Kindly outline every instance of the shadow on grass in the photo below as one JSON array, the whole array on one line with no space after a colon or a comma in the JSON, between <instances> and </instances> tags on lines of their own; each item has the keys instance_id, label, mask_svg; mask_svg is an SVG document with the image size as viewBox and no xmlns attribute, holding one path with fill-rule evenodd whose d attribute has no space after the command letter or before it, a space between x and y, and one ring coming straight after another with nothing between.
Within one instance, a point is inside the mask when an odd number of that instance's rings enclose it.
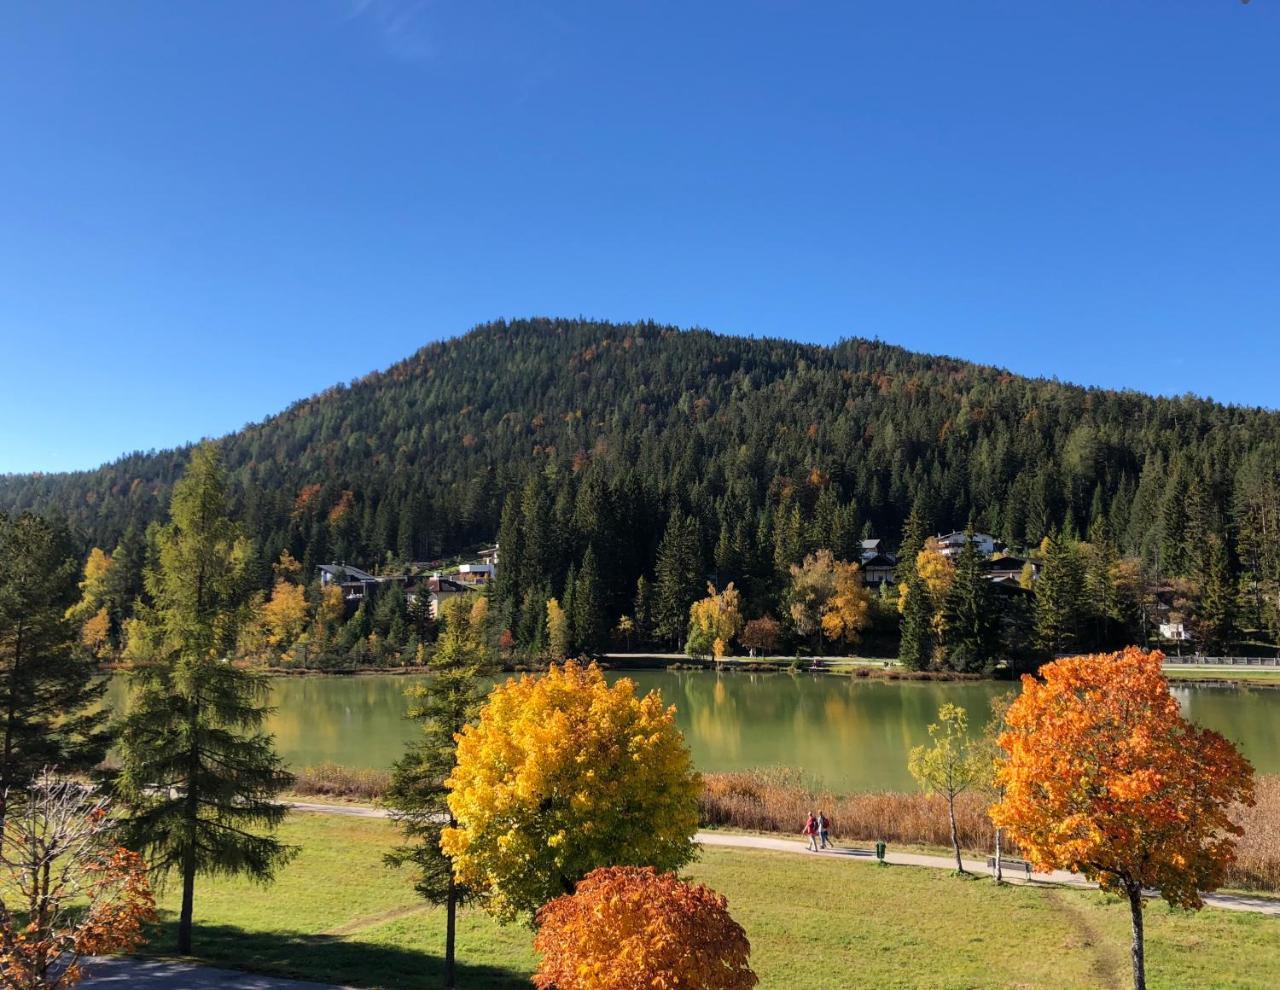
<instances>
[{"instance_id":1,"label":"shadow on grass","mask_svg":"<svg viewBox=\"0 0 1280 990\"><path fill-rule=\"evenodd\" d=\"M393 945L359 941L351 937L309 934L285 931L252 931L229 925L197 925L193 934L194 951L193 962L301 980L375 988L402 990L436 990L442 983L442 957ZM498 967L469 965L460 957L457 966L457 984L470 990L528 990L529 975ZM176 944L176 924L157 925L144 952L146 956L172 957Z\"/></svg>"}]
</instances>

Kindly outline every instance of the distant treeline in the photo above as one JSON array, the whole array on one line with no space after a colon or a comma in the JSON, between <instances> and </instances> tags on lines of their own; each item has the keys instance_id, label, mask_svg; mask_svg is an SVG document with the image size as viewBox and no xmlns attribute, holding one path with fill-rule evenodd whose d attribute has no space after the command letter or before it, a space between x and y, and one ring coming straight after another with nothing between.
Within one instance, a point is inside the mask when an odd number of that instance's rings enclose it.
<instances>
[{"instance_id":1,"label":"distant treeline","mask_svg":"<svg viewBox=\"0 0 1280 990\"><path fill-rule=\"evenodd\" d=\"M822 547L839 560L856 560L859 539L877 535L896 547L913 508L927 531L973 525L1016 547L1035 548L1054 535L1066 545L1105 533L1108 555L1135 560L1146 584L1196 598L1213 580L1225 587L1239 628L1274 631L1280 617L1280 414L1199 400L1087 389L857 339L827 347L678 330L650 323L619 325L567 319L488 323L459 338L428 346L401 364L304 401L221 442L234 512L257 542L261 587L274 583L270 563L288 550L307 581L319 563L337 559L377 569L391 562L427 561L499 536L503 552L496 616L520 645L537 633L548 597L558 597L589 568L605 631L636 610L637 587L658 583L663 562L682 569L683 595L700 594L706 578L736 583L746 618L782 611L791 566ZM65 518L85 547L121 548L125 557L143 553L145 527L160 517L191 450L131 455L93 472L0 478L0 511L32 510ZM654 619L653 638L678 642L682 634Z\"/></svg>"}]
</instances>

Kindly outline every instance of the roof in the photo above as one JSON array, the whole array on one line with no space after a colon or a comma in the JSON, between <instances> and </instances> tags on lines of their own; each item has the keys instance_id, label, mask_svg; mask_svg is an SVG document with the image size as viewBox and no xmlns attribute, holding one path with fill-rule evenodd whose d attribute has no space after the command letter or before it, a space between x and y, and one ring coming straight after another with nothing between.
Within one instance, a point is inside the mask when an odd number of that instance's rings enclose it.
<instances>
[{"instance_id":1,"label":"roof","mask_svg":"<svg viewBox=\"0 0 1280 990\"><path fill-rule=\"evenodd\" d=\"M877 550L882 542L880 538L861 539L861 546L863 550L873 551Z\"/></svg>"},{"instance_id":2,"label":"roof","mask_svg":"<svg viewBox=\"0 0 1280 990\"><path fill-rule=\"evenodd\" d=\"M861 566L864 570L871 567L887 567L891 568L896 566L896 561L887 554L878 553L863 559Z\"/></svg>"},{"instance_id":3,"label":"roof","mask_svg":"<svg viewBox=\"0 0 1280 990\"><path fill-rule=\"evenodd\" d=\"M954 531L946 534L940 534L936 539L942 543L961 543L966 539L966 532ZM997 542L995 538L989 534L979 532L972 533L974 542Z\"/></svg>"},{"instance_id":4,"label":"roof","mask_svg":"<svg viewBox=\"0 0 1280 990\"><path fill-rule=\"evenodd\" d=\"M1026 559L1011 555L1004 555L985 562L985 566L991 570L1011 570L1015 569L1020 570L1030 561Z\"/></svg>"},{"instance_id":5,"label":"roof","mask_svg":"<svg viewBox=\"0 0 1280 990\"><path fill-rule=\"evenodd\" d=\"M448 578L434 576L423 582L423 586L431 593L443 594L471 592L472 588Z\"/></svg>"},{"instance_id":6,"label":"roof","mask_svg":"<svg viewBox=\"0 0 1280 990\"><path fill-rule=\"evenodd\" d=\"M351 565L341 564L321 564L318 569L322 572L327 573L339 581L377 582L379 578Z\"/></svg>"}]
</instances>

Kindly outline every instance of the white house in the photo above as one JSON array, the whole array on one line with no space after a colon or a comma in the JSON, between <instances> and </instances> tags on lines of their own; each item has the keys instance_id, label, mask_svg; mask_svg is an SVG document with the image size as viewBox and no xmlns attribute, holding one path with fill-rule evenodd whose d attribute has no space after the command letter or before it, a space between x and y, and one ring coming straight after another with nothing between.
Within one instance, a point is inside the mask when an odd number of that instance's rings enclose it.
<instances>
[{"instance_id":1,"label":"white house","mask_svg":"<svg viewBox=\"0 0 1280 990\"><path fill-rule=\"evenodd\" d=\"M943 535L939 535L936 539L941 553L948 558L958 555L964 546L966 539L966 532L953 532ZM990 557L999 548L1003 548L1002 544L991 535L982 533L974 533L971 538L983 557Z\"/></svg>"}]
</instances>

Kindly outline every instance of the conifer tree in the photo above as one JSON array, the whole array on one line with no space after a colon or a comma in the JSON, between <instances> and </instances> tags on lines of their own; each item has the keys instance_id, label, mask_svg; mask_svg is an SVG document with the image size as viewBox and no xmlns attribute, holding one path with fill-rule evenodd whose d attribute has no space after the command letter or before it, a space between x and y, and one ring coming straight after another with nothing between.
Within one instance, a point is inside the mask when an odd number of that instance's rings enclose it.
<instances>
[{"instance_id":1,"label":"conifer tree","mask_svg":"<svg viewBox=\"0 0 1280 990\"><path fill-rule=\"evenodd\" d=\"M22 794L45 767L56 767L63 772L89 771L101 761L106 751L105 713L98 707L107 683L98 673L94 662L77 643L75 626L65 615L77 596L77 568L66 531L37 516L26 514L13 518L0 513L0 831L7 813L6 793Z\"/></svg>"},{"instance_id":2,"label":"conifer tree","mask_svg":"<svg viewBox=\"0 0 1280 990\"><path fill-rule=\"evenodd\" d=\"M608 627L602 599L601 581L594 548L589 546L584 554L581 568L578 574L574 589L573 608L573 628L579 649L587 653L596 653L603 647Z\"/></svg>"},{"instance_id":3,"label":"conifer tree","mask_svg":"<svg viewBox=\"0 0 1280 990\"><path fill-rule=\"evenodd\" d=\"M690 605L701 596L705 581L701 559L697 522L678 510L672 513L658 551L654 612L655 633L677 649L683 641Z\"/></svg>"},{"instance_id":4,"label":"conifer tree","mask_svg":"<svg viewBox=\"0 0 1280 990\"><path fill-rule=\"evenodd\" d=\"M946 654L951 667L961 671L978 671L993 665L999 648L999 623L994 592L983 565L983 558L973 538L973 529L971 524L966 533L967 540L956 558L955 576L942 605L944 616L942 626L946 631Z\"/></svg>"},{"instance_id":5,"label":"conifer tree","mask_svg":"<svg viewBox=\"0 0 1280 990\"><path fill-rule=\"evenodd\" d=\"M229 662L238 632L249 617L246 577L252 558L252 546L228 517L224 482L217 449L209 443L193 450L188 470L173 489L170 523L155 531L155 564L145 575L153 606L144 613L134 631L133 697L119 725L121 758L120 791L129 806L128 846L143 853L155 872L178 872L182 886L177 949L184 955L191 953L195 879L200 874L244 874L267 881L294 853L270 834L255 834L254 828L275 829L288 810L275 797L291 780L264 729L268 680Z\"/></svg>"},{"instance_id":6,"label":"conifer tree","mask_svg":"<svg viewBox=\"0 0 1280 990\"><path fill-rule=\"evenodd\" d=\"M392 780L385 801L407 841L386 856L387 863L396 867L409 865L416 871L415 889L428 902L446 907L446 922L443 987L455 987L456 908L476 895L455 879L452 861L441 851L440 838L443 829L457 827L448 807L446 782L456 763L456 735L473 719L485 697L487 680L495 668L486 641L485 628L469 596L455 596L444 604L442 631L431 662L432 678L408 690L410 701L408 717L421 722L422 734L393 767Z\"/></svg>"},{"instance_id":7,"label":"conifer tree","mask_svg":"<svg viewBox=\"0 0 1280 990\"><path fill-rule=\"evenodd\" d=\"M1208 559L1208 574L1202 587L1196 613L1196 623L1199 652L1208 655L1221 655L1226 653L1235 635L1236 617L1235 589L1230 574L1225 542L1215 536L1208 540L1204 553Z\"/></svg>"},{"instance_id":8,"label":"conifer tree","mask_svg":"<svg viewBox=\"0 0 1280 990\"><path fill-rule=\"evenodd\" d=\"M1037 644L1041 651L1051 657L1069 651L1078 646L1083 607L1083 575L1075 548L1057 536L1046 537L1044 560L1036 586L1036 604L1035 611Z\"/></svg>"},{"instance_id":9,"label":"conifer tree","mask_svg":"<svg viewBox=\"0 0 1280 990\"><path fill-rule=\"evenodd\" d=\"M899 660L907 669L924 670L930 665L933 653L933 608L932 599L927 586L918 573L912 570L904 587L906 593L903 605Z\"/></svg>"}]
</instances>

